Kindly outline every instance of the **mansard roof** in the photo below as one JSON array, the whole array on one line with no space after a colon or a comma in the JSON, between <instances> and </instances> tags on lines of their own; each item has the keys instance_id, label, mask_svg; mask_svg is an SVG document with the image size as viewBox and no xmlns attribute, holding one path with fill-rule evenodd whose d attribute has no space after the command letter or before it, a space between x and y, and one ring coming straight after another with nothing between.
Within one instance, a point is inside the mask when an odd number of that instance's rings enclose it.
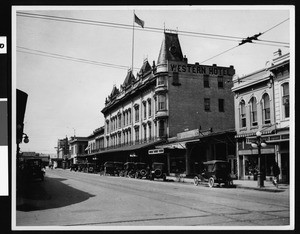
<instances>
[{"instance_id":1,"label":"mansard roof","mask_svg":"<svg viewBox=\"0 0 300 234\"><path fill-rule=\"evenodd\" d=\"M143 64L138 74L141 75L147 73L149 71L151 71L151 67L147 59L145 60L144 60Z\"/></svg>"},{"instance_id":2,"label":"mansard roof","mask_svg":"<svg viewBox=\"0 0 300 234\"><path fill-rule=\"evenodd\" d=\"M129 70L125 79L122 86L125 87L129 85L135 81L135 78L132 72L132 70Z\"/></svg>"},{"instance_id":3,"label":"mansard roof","mask_svg":"<svg viewBox=\"0 0 300 234\"><path fill-rule=\"evenodd\" d=\"M183 60L183 56L180 44L178 37L178 34L164 32L164 39L162 42L159 55L157 62L158 66L160 64L167 64L167 61L181 61Z\"/></svg>"},{"instance_id":4,"label":"mansard roof","mask_svg":"<svg viewBox=\"0 0 300 234\"><path fill-rule=\"evenodd\" d=\"M117 95L119 94L119 89L115 86L117 85L114 85L111 93L110 96L112 98Z\"/></svg>"}]
</instances>

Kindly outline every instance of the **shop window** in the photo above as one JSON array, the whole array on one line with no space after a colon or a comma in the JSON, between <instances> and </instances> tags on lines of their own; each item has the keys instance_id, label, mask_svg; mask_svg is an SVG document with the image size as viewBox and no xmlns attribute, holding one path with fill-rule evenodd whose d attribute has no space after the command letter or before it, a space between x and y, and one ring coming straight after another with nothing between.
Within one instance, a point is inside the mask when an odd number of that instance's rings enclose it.
<instances>
[{"instance_id":1,"label":"shop window","mask_svg":"<svg viewBox=\"0 0 300 234\"><path fill-rule=\"evenodd\" d=\"M206 111L210 111L210 98L204 98L204 110Z\"/></svg>"},{"instance_id":2,"label":"shop window","mask_svg":"<svg viewBox=\"0 0 300 234\"><path fill-rule=\"evenodd\" d=\"M252 97L250 101L250 116L251 126L256 126L258 125L257 118L257 102L255 97Z\"/></svg>"},{"instance_id":3,"label":"shop window","mask_svg":"<svg viewBox=\"0 0 300 234\"><path fill-rule=\"evenodd\" d=\"M240 103L240 109L239 107L240 111L240 128L242 128L246 127L246 115L245 106L245 102L243 99Z\"/></svg>"},{"instance_id":4,"label":"shop window","mask_svg":"<svg viewBox=\"0 0 300 234\"><path fill-rule=\"evenodd\" d=\"M224 112L224 99L218 99L219 112Z\"/></svg>"},{"instance_id":5,"label":"shop window","mask_svg":"<svg viewBox=\"0 0 300 234\"><path fill-rule=\"evenodd\" d=\"M289 105L289 83L286 83L282 84L282 97L283 113L283 118L289 118L289 108L290 110Z\"/></svg>"},{"instance_id":6,"label":"shop window","mask_svg":"<svg viewBox=\"0 0 300 234\"><path fill-rule=\"evenodd\" d=\"M271 122L270 119L270 100L269 95L265 93L262 98L262 102L263 114L263 124L269 124Z\"/></svg>"}]
</instances>

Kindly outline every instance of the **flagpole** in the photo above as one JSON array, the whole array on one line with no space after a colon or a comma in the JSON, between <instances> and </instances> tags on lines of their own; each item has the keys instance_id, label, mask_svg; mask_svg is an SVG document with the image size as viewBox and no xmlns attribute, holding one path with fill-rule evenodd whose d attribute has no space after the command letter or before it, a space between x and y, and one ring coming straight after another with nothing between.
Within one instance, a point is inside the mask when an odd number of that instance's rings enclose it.
<instances>
[{"instance_id":1,"label":"flagpole","mask_svg":"<svg viewBox=\"0 0 300 234\"><path fill-rule=\"evenodd\" d=\"M132 75L133 73L133 65L134 61L133 63L134 59L134 30L135 16L135 10L133 10L133 28L132 43L132 67L131 65Z\"/></svg>"}]
</instances>

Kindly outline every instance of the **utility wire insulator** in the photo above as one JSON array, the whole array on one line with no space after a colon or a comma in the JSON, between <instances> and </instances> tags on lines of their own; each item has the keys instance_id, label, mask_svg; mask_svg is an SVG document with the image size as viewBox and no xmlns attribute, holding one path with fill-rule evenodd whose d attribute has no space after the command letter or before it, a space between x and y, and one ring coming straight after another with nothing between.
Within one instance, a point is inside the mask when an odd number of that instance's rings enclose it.
<instances>
[{"instance_id":1,"label":"utility wire insulator","mask_svg":"<svg viewBox=\"0 0 300 234\"><path fill-rule=\"evenodd\" d=\"M239 44L240 45L247 43L252 43L253 40L258 40L258 37L262 35L262 33L257 33L259 34L256 34L250 37L248 37L242 40Z\"/></svg>"}]
</instances>

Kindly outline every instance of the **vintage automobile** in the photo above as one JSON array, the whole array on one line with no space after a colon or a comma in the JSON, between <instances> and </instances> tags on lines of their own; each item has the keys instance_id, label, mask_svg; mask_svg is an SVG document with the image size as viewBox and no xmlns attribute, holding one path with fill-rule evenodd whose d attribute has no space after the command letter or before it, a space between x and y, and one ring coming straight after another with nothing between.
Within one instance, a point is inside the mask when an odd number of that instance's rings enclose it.
<instances>
[{"instance_id":1,"label":"vintage automobile","mask_svg":"<svg viewBox=\"0 0 300 234\"><path fill-rule=\"evenodd\" d=\"M135 162L135 178L141 179L145 177L146 178L148 178L150 173L149 166L145 163L141 162L137 162L136 164Z\"/></svg>"},{"instance_id":2,"label":"vintage automobile","mask_svg":"<svg viewBox=\"0 0 300 234\"><path fill-rule=\"evenodd\" d=\"M104 163L104 175L119 176L120 171L122 170L123 164L122 162L118 162L108 161Z\"/></svg>"},{"instance_id":3,"label":"vintage automobile","mask_svg":"<svg viewBox=\"0 0 300 234\"><path fill-rule=\"evenodd\" d=\"M77 171L78 169L78 164L72 164L70 167L70 171Z\"/></svg>"},{"instance_id":4,"label":"vintage automobile","mask_svg":"<svg viewBox=\"0 0 300 234\"><path fill-rule=\"evenodd\" d=\"M220 186L220 184L224 184L226 186L232 186L233 184L232 177L231 179L230 173L230 169L229 164L227 161L219 160L213 160L211 161L203 162L204 168L199 174L194 177L194 183L196 186L203 182L208 184L209 187L213 187L217 182Z\"/></svg>"},{"instance_id":5,"label":"vintage automobile","mask_svg":"<svg viewBox=\"0 0 300 234\"><path fill-rule=\"evenodd\" d=\"M161 178L164 180L162 181L166 181L166 178L167 172L165 163L155 162L153 162L152 165L149 177L151 181L152 180Z\"/></svg>"},{"instance_id":6,"label":"vintage automobile","mask_svg":"<svg viewBox=\"0 0 300 234\"><path fill-rule=\"evenodd\" d=\"M135 176L136 169L135 164L134 162L126 162L124 165L124 167L123 176L127 177L134 178Z\"/></svg>"},{"instance_id":7,"label":"vintage automobile","mask_svg":"<svg viewBox=\"0 0 300 234\"><path fill-rule=\"evenodd\" d=\"M35 159L26 159L24 163L24 171L26 179L31 180L36 179L40 179L42 182L44 179L45 170L42 164L42 161L43 160L34 158Z\"/></svg>"}]
</instances>

